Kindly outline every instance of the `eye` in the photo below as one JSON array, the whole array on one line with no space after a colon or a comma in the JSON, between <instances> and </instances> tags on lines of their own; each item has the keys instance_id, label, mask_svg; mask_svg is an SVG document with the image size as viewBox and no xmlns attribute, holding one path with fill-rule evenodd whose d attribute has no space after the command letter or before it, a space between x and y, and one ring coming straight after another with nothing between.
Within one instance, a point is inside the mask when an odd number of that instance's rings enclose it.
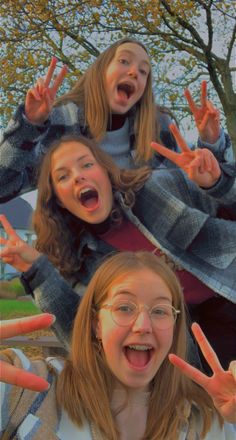
<instances>
[{"instance_id":1,"label":"eye","mask_svg":"<svg viewBox=\"0 0 236 440\"><path fill-rule=\"evenodd\" d=\"M58 183L59 182L66 180L66 178L69 176L65 174L61 175L59 175L57 179Z\"/></svg>"},{"instance_id":2,"label":"eye","mask_svg":"<svg viewBox=\"0 0 236 440\"><path fill-rule=\"evenodd\" d=\"M82 167L86 169L89 168L90 168L95 164L92 162L88 162L84 163Z\"/></svg>"},{"instance_id":3,"label":"eye","mask_svg":"<svg viewBox=\"0 0 236 440\"><path fill-rule=\"evenodd\" d=\"M148 72L147 71L143 69L139 69L139 70L141 74L141 75L146 76L148 76Z\"/></svg>"},{"instance_id":4,"label":"eye","mask_svg":"<svg viewBox=\"0 0 236 440\"><path fill-rule=\"evenodd\" d=\"M127 65L129 65L129 61L128 60L124 58L120 58L118 61L122 64Z\"/></svg>"},{"instance_id":5,"label":"eye","mask_svg":"<svg viewBox=\"0 0 236 440\"><path fill-rule=\"evenodd\" d=\"M130 303L117 303L119 304L114 304L113 309L114 307L114 311L126 314L131 313L135 310L135 305L134 305Z\"/></svg>"},{"instance_id":6,"label":"eye","mask_svg":"<svg viewBox=\"0 0 236 440\"><path fill-rule=\"evenodd\" d=\"M171 314L171 310L169 310L169 309L165 307L155 306L154 308L153 306L152 313L151 311L152 316L159 317L165 317L170 315Z\"/></svg>"}]
</instances>

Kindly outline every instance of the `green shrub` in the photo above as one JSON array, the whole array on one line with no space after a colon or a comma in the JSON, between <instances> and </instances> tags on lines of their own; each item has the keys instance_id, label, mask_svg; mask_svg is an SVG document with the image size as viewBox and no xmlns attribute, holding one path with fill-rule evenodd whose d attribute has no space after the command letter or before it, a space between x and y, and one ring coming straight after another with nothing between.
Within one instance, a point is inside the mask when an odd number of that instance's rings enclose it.
<instances>
[{"instance_id":1,"label":"green shrub","mask_svg":"<svg viewBox=\"0 0 236 440\"><path fill-rule=\"evenodd\" d=\"M23 287L19 279L20 278L13 278L12 280L8 281L0 281L0 291L2 290L4 291L11 292L17 295L25 295L25 292Z\"/></svg>"}]
</instances>

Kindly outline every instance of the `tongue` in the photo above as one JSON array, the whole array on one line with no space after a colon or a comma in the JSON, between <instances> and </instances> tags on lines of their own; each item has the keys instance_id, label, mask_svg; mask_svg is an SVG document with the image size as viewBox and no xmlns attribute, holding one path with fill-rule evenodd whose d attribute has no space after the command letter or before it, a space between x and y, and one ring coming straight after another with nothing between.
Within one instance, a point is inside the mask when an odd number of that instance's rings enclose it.
<instances>
[{"instance_id":1,"label":"tongue","mask_svg":"<svg viewBox=\"0 0 236 440\"><path fill-rule=\"evenodd\" d=\"M96 206L97 204L97 197L93 197L89 198L85 200L83 200L83 205L88 208L92 208Z\"/></svg>"},{"instance_id":2,"label":"tongue","mask_svg":"<svg viewBox=\"0 0 236 440\"><path fill-rule=\"evenodd\" d=\"M128 98L127 94L124 90L120 89L118 89L118 94L120 99L123 100L127 100Z\"/></svg>"},{"instance_id":3,"label":"tongue","mask_svg":"<svg viewBox=\"0 0 236 440\"><path fill-rule=\"evenodd\" d=\"M127 347L126 350L126 356L130 364L131 363L133 366L138 367L143 367L148 363L150 354L149 355L149 351L140 351L132 349L131 349Z\"/></svg>"}]
</instances>

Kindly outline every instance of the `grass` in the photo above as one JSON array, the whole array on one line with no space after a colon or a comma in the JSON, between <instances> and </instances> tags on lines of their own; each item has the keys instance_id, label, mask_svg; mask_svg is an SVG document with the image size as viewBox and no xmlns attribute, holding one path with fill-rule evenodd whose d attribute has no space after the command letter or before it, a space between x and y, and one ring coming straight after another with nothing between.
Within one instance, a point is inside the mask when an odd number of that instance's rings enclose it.
<instances>
[{"instance_id":1,"label":"grass","mask_svg":"<svg viewBox=\"0 0 236 440\"><path fill-rule=\"evenodd\" d=\"M35 304L30 301L26 301L11 299L0 299L0 315L1 319L9 319L13 318L27 316L42 313L37 307Z\"/></svg>"}]
</instances>

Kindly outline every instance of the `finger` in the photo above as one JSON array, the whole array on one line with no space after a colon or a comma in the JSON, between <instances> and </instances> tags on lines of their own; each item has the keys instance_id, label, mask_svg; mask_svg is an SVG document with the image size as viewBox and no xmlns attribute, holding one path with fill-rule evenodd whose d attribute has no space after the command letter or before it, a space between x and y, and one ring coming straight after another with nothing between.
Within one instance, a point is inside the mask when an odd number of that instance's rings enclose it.
<instances>
[{"instance_id":1,"label":"finger","mask_svg":"<svg viewBox=\"0 0 236 440\"><path fill-rule=\"evenodd\" d=\"M205 80L203 80L201 84L201 103L202 107L205 107L207 104L207 81Z\"/></svg>"},{"instance_id":2,"label":"finger","mask_svg":"<svg viewBox=\"0 0 236 440\"><path fill-rule=\"evenodd\" d=\"M218 114L218 111L210 101L207 101L206 103L208 111L209 111L210 115L212 115L213 116Z\"/></svg>"},{"instance_id":3,"label":"finger","mask_svg":"<svg viewBox=\"0 0 236 440\"><path fill-rule=\"evenodd\" d=\"M45 113L48 113L49 114L52 108L53 102L53 100L50 94L49 89L45 89L43 95L44 100L46 104L45 109Z\"/></svg>"},{"instance_id":4,"label":"finger","mask_svg":"<svg viewBox=\"0 0 236 440\"><path fill-rule=\"evenodd\" d=\"M8 245L0 251L1 258L9 257L11 256L18 255L21 253L22 243L23 242L19 242L11 243L8 239L9 244L10 245Z\"/></svg>"},{"instance_id":5,"label":"finger","mask_svg":"<svg viewBox=\"0 0 236 440\"><path fill-rule=\"evenodd\" d=\"M0 237L0 245L6 245L8 241L8 239L3 238L5 237ZM0 251L1 253L1 249Z\"/></svg>"},{"instance_id":6,"label":"finger","mask_svg":"<svg viewBox=\"0 0 236 440\"><path fill-rule=\"evenodd\" d=\"M200 158L201 156L202 166L202 171L200 172L204 172L206 171L211 172L212 170L212 156L214 157L210 150L204 148L199 150L197 150L197 154Z\"/></svg>"},{"instance_id":7,"label":"finger","mask_svg":"<svg viewBox=\"0 0 236 440\"><path fill-rule=\"evenodd\" d=\"M213 171L212 170L212 161L214 156L213 155L210 150L208 150L204 149L204 155L205 169L209 172Z\"/></svg>"},{"instance_id":8,"label":"finger","mask_svg":"<svg viewBox=\"0 0 236 440\"><path fill-rule=\"evenodd\" d=\"M40 101L41 99L41 97L36 87L33 88L28 90L27 94L27 98L29 98L33 97L36 101Z\"/></svg>"},{"instance_id":9,"label":"finger","mask_svg":"<svg viewBox=\"0 0 236 440\"><path fill-rule=\"evenodd\" d=\"M182 373L201 386L205 388L206 383L208 382L209 378L199 370L196 368L192 366L182 359L177 356L173 354L169 354L169 359L172 364L179 369Z\"/></svg>"},{"instance_id":10,"label":"finger","mask_svg":"<svg viewBox=\"0 0 236 440\"><path fill-rule=\"evenodd\" d=\"M41 97L44 89L45 87L45 82L43 78L38 78L38 79L35 85L35 89L36 89L39 96Z\"/></svg>"},{"instance_id":11,"label":"finger","mask_svg":"<svg viewBox=\"0 0 236 440\"><path fill-rule=\"evenodd\" d=\"M52 59L47 73L44 81L44 85L46 88L49 87L50 83L56 67L57 61L56 57L52 57Z\"/></svg>"},{"instance_id":12,"label":"finger","mask_svg":"<svg viewBox=\"0 0 236 440\"><path fill-rule=\"evenodd\" d=\"M5 362L1 362L0 375L0 380L3 382L18 386L35 391L43 391L49 389L49 383L44 379L34 374L15 367Z\"/></svg>"},{"instance_id":13,"label":"finger","mask_svg":"<svg viewBox=\"0 0 236 440\"><path fill-rule=\"evenodd\" d=\"M207 110L204 115L201 121L198 125L198 129L200 132L205 130L207 124L209 120L210 114L211 113Z\"/></svg>"},{"instance_id":14,"label":"finger","mask_svg":"<svg viewBox=\"0 0 236 440\"><path fill-rule=\"evenodd\" d=\"M232 374L236 382L236 361L231 361L229 366L229 370Z\"/></svg>"},{"instance_id":15,"label":"finger","mask_svg":"<svg viewBox=\"0 0 236 440\"><path fill-rule=\"evenodd\" d=\"M189 179L192 180L197 183L198 181L199 174L200 174L203 172L201 171L202 167L202 162L200 157L195 157L195 158L191 163L185 170L188 175Z\"/></svg>"},{"instance_id":16,"label":"finger","mask_svg":"<svg viewBox=\"0 0 236 440\"><path fill-rule=\"evenodd\" d=\"M182 136L179 130L175 124L170 124L169 127L178 145L183 152L190 152L191 150L188 146L186 142Z\"/></svg>"},{"instance_id":17,"label":"finger","mask_svg":"<svg viewBox=\"0 0 236 440\"><path fill-rule=\"evenodd\" d=\"M52 89L53 93L56 95L57 92L59 88L63 82L68 70L68 68L65 64L55 79Z\"/></svg>"},{"instance_id":18,"label":"finger","mask_svg":"<svg viewBox=\"0 0 236 440\"><path fill-rule=\"evenodd\" d=\"M172 162L177 163L179 154L157 143L153 142L151 142L151 147L160 154L165 157L172 161Z\"/></svg>"},{"instance_id":19,"label":"finger","mask_svg":"<svg viewBox=\"0 0 236 440\"><path fill-rule=\"evenodd\" d=\"M207 339L200 327L197 323L193 323L191 327L192 331L197 342L201 350L204 357L214 373L220 372L224 371L221 365L217 356Z\"/></svg>"},{"instance_id":20,"label":"finger","mask_svg":"<svg viewBox=\"0 0 236 440\"><path fill-rule=\"evenodd\" d=\"M212 162L211 167L211 171L213 178L218 179L220 178L221 174L221 169L217 160L214 156L215 155L212 155L211 162Z\"/></svg>"},{"instance_id":21,"label":"finger","mask_svg":"<svg viewBox=\"0 0 236 440\"><path fill-rule=\"evenodd\" d=\"M20 334L30 333L30 332L41 329L46 328L53 324L55 320L55 316L51 314L46 313L24 318L15 319L11 320L6 320L0 321L0 338L5 339L3 338L8 338L16 336Z\"/></svg>"},{"instance_id":22,"label":"finger","mask_svg":"<svg viewBox=\"0 0 236 440\"><path fill-rule=\"evenodd\" d=\"M5 231L8 235L9 237L10 235L18 238L19 238L15 231L5 216L6 215L1 214L0 217L0 221L2 224Z\"/></svg>"},{"instance_id":23,"label":"finger","mask_svg":"<svg viewBox=\"0 0 236 440\"><path fill-rule=\"evenodd\" d=\"M11 256L7 257L2 257L0 254L0 257L5 264L10 264L11 266L14 260L14 257L9 257Z\"/></svg>"},{"instance_id":24,"label":"finger","mask_svg":"<svg viewBox=\"0 0 236 440\"><path fill-rule=\"evenodd\" d=\"M195 103L189 90L190 89L186 89L184 92L184 95L187 100L189 107L193 115L195 114L198 109L198 108Z\"/></svg>"},{"instance_id":25,"label":"finger","mask_svg":"<svg viewBox=\"0 0 236 440\"><path fill-rule=\"evenodd\" d=\"M206 171L206 167L204 154L202 149L197 149L195 150L194 151L195 155L195 159L191 162L191 166L198 167L198 173L202 174Z\"/></svg>"}]
</instances>

